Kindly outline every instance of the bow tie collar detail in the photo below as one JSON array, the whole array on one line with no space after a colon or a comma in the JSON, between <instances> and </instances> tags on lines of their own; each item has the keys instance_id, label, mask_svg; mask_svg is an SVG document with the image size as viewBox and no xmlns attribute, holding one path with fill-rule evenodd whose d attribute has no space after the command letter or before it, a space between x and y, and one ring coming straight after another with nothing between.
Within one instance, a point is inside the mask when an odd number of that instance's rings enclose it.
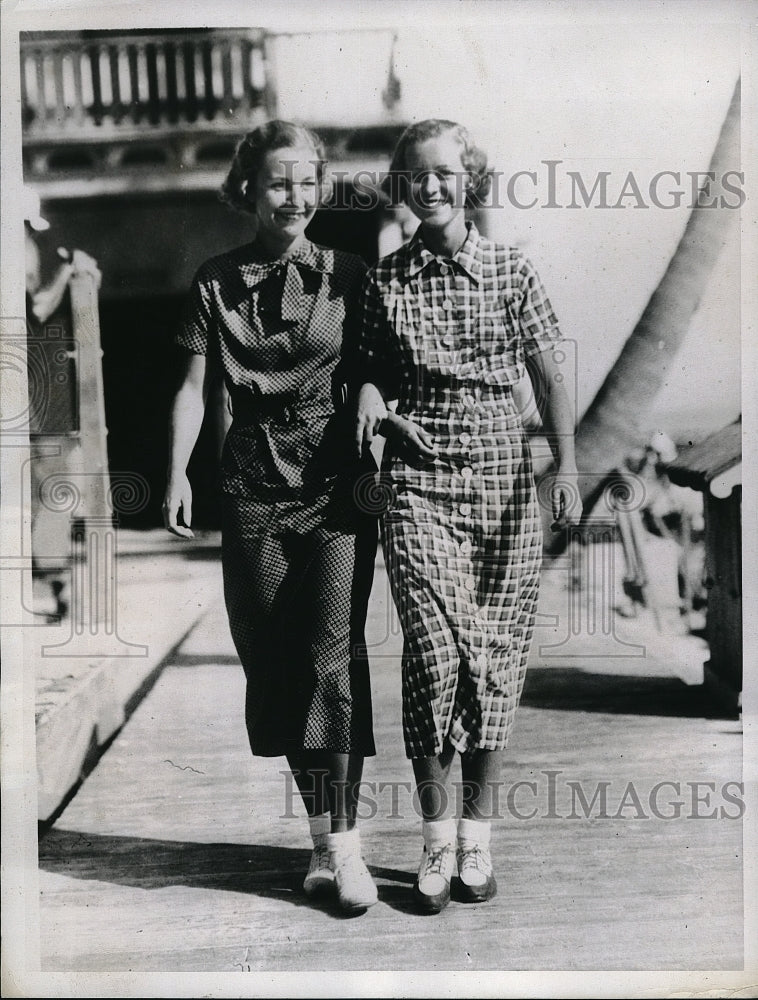
<instances>
[{"instance_id":1,"label":"bow tie collar detail","mask_svg":"<svg viewBox=\"0 0 758 1000\"><path fill-rule=\"evenodd\" d=\"M320 274L333 273L333 252L307 242L291 256L285 259L264 259L256 253L253 245L249 258L240 263L240 274L246 286L251 289L275 276L281 277L278 285L282 322L298 322L304 290L303 272L315 272Z\"/></svg>"}]
</instances>

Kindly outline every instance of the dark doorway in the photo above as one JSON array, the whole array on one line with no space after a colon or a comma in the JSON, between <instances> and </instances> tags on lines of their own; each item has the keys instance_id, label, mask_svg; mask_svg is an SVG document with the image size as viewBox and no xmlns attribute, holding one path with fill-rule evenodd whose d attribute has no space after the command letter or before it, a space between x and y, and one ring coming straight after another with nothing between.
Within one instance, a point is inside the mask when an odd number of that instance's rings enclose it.
<instances>
[{"instance_id":1,"label":"dark doorway","mask_svg":"<svg viewBox=\"0 0 758 1000\"><path fill-rule=\"evenodd\" d=\"M173 341L183 302L183 296L168 295L100 302L100 320L103 351L103 374L110 471L136 473L144 478L149 488L148 501L141 510L119 514L119 524L124 527L145 529L163 526L162 508L168 453L168 416L176 381L176 355ZM197 528L218 528L217 461L217 442L211 418L206 418L189 469L193 492L193 523Z\"/></svg>"}]
</instances>

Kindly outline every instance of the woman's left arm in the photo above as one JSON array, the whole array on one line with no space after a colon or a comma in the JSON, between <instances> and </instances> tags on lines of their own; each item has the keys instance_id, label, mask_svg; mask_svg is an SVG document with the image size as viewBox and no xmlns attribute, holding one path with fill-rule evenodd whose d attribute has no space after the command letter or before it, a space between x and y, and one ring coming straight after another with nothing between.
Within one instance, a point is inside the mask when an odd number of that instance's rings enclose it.
<instances>
[{"instance_id":1,"label":"woman's left arm","mask_svg":"<svg viewBox=\"0 0 758 1000\"><path fill-rule=\"evenodd\" d=\"M556 529L579 522L582 515L582 505L579 495L574 443L575 417L571 401L554 357L554 345L534 352L527 358L527 367L547 438L557 466L557 472L552 489L552 511Z\"/></svg>"}]
</instances>

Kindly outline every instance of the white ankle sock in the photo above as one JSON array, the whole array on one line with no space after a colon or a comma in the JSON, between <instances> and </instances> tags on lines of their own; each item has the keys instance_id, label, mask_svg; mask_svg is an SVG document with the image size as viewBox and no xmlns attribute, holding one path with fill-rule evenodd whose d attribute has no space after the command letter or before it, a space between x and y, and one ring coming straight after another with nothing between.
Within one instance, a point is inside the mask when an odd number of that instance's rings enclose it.
<instances>
[{"instance_id":1,"label":"white ankle sock","mask_svg":"<svg viewBox=\"0 0 758 1000\"><path fill-rule=\"evenodd\" d=\"M461 818L458 825L458 841L464 841L467 843L476 844L484 848L488 847L490 843L491 825L489 821L483 821L466 818Z\"/></svg>"},{"instance_id":2,"label":"white ankle sock","mask_svg":"<svg viewBox=\"0 0 758 1000\"><path fill-rule=\"evenodd\" d=\"M335 832L331 832L326 835L326 844L330 851L346 853L355 853L360 854L360 837L358 828L356 827L350 830Z\"/></svg>"},{"instance_id":3,"label":"white ankle sock","mask_svg":"<svg viewBox=\"0 0 758 1000\"><path fill-rule=\"evenodd\" d=\"M308 817L310 833L315 846L317 839L320 841L330 832L331 826L331 816L328 812Z\"/></svg>"},{"instance_id":4,"label":"white ankle sock","mask_svg":"<svg viewBox=\"0 0 758 1000\"><path fill-rule=\"evenodd\" d=\"M455 820L453 818L434 821L423 820L422 824L422 834L427 851L431 851L435 847L439 847L445 844L454 844L456 837L456 829Z\"/></svg>"}]
</instances>

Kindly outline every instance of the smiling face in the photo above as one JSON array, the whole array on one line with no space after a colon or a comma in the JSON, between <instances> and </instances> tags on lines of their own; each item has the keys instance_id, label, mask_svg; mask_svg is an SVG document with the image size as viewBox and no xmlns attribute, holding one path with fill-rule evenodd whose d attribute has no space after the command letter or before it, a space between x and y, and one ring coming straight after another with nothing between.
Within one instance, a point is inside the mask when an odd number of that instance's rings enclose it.
<instances>
[{"instance_id":1,"label":"smiling face","mask_svg":"<svg viewBox=\"0 0 758 1000\"><path fill-rule=\"evenodd\" d=\"M470 176L464 167L461 159L462 147L452 132L446 132L441 135L411 144L405 152L405 168L411 177L407 201L413 214L427 227L441 227L463 218L466 190L470 183Z\"/></svg>"},{"instance_id":2,"label":"smiling face","mask_svg":"<svg viewBox=\"0 0 758 1000\"><path fill-rule=\"evenodd\" d=\"M274 149L266 153L257 172L250 197L253 202L258 229L258 239L272 250L281 251L300 241L318 206L320 190L317 156L312 147Z\"/></svg>"}]
</instances>

